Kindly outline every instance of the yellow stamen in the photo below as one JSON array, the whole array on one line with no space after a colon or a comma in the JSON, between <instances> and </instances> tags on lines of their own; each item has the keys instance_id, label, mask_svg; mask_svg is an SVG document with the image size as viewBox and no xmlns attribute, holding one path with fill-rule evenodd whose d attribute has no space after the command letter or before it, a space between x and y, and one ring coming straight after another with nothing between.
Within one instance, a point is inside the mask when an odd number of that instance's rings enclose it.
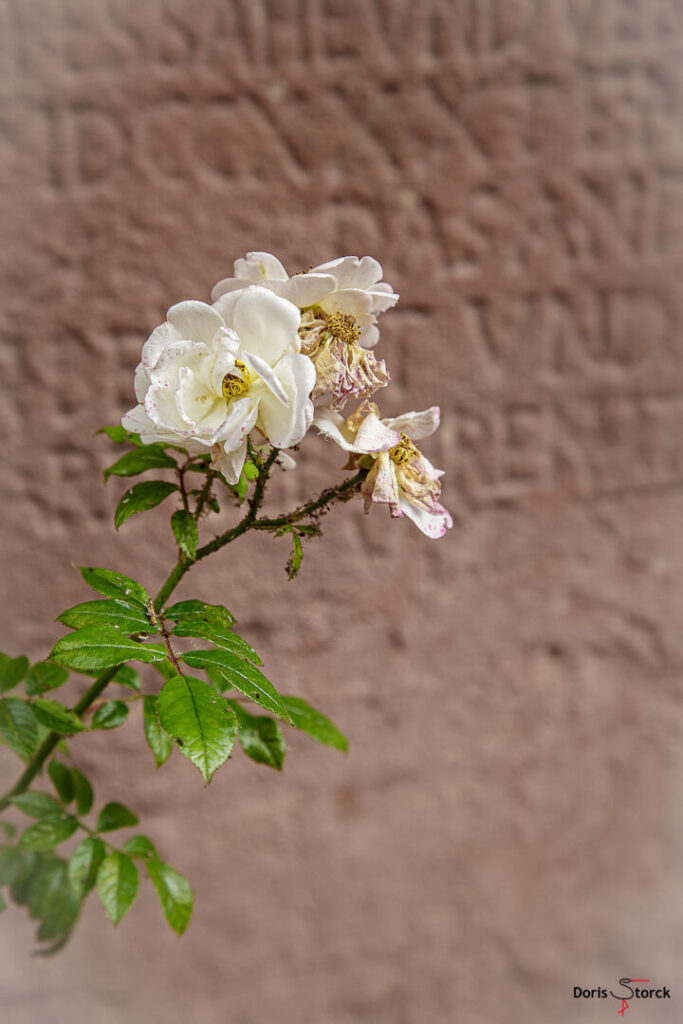
<instances>
[{"instance_id":1,"label":"yellow stamen","mask_svg":"<svg viewBox=\"0 0 683 1024\"><path fill-rule=\"evenodd\" d=\"M327 330L335 337L348 344L352 344L356 342L361 333L361 329L356 318L351 315L340 312L335 312L328 317L326 324Z\"/></svg>"},{"instance_id":2,"label":"yellow stamen","mask_svg":"<svg viewBox=\"0 0 683 1024\"><path fill-rule=\"evenodd\" d=\"M248 392L250 385L249 377L245 364L236 359L235 366L244 376L240 376L236 374L228 374L223 378L222 385L222 393L225 398L233 398L242 396Z\"/></svg>"},{"instance_id":3,"label":"yellow stamen","mask_svg":"<svg viewBox=\"0 0 683 1024\"><path fill-rule=\"evenodd\" d=\"M400 442L389 450L389 455L392 461L399 466L410 462L418 454L418 450L409 437L405 434L401 433L401 438Z\"/></svg>"}]
</instances>

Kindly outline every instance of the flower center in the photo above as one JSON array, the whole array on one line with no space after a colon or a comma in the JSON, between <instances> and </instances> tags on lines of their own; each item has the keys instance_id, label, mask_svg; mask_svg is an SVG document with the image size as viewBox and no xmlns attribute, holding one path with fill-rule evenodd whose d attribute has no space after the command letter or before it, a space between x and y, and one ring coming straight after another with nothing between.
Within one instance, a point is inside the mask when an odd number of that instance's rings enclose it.
<instances>
[{"instance_id":1,"label":"flower center","mask_svg":"<svg viewBox=\"0 0 683 1024\"><path fill-rule=\"evenodd\" d=\"M222 393L225 398L231 398L240 397L248 392L250 385L246 365L237 359L234 366L245 376L230 373L225 375L222 382Z\"/></svg>"},{"instance_id":2,"label":"flower center","mask_svg":"<svg viewBox=\"0 0 683 1024\"><path fill-rule=\"evenodd\" d=\"M389 450L389 455L392 461L399 466L410 462L418 454L418 450L409 437L405 434L401 433L401 438L400 442Z\"/></svg>"},{"instance_id":3,"label":"flower center","mask_svg":"<svg viewBox=\"0 0 683 1024\"><path fill-rule=\"evenodd\" d=\"M335 312L328 317L326 324L326 328L333 336L350 345L356 342L361 332L360 326L356 318L351 315L340 312Z\"/></svg>"}]
</instances>

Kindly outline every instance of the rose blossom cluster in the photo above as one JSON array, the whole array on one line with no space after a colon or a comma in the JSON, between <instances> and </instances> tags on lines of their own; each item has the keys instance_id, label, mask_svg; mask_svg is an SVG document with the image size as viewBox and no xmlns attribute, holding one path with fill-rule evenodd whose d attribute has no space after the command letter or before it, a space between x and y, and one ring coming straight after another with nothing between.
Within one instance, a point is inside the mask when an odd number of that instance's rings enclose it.
<instances>
[{"instance_id":1,"label":"rose blossom cluster","mask_svg":"<svg viewBox=\"0 0 683 1024\"><path fill-rule=\"evenodd\" d=\"M218 281L212 292L212 304L186 300L170 308L165 323L156 328L145 343L135 377L136 406L122 418L124 427L139 434L144 443L161 442L178 444L194 455L210 451L212 464L232 485L238 481L247 455L248 437L255 446L271 445L283 450L299 444L312 425L350 454L347 469L359 465L368 470L361 487L367 512L374 501L388 505L393 517L408 516L428 538L441 537L452 524L451 516L440 503L440 470L435 469L415 444L433 433L439 425L439 407L383 419L370 396L390 382L384 361L376 358L373 349L379 338L377 316L395 304L399 297L382 278L382 267L373 257L342 257L289 276L278 258L263 252L252 252L234 262L234 276ZM342 411L350 399L362 401L356 410L346 417ZM283 451L281 464L295 465Z\"/></svg>"}]
</instances>

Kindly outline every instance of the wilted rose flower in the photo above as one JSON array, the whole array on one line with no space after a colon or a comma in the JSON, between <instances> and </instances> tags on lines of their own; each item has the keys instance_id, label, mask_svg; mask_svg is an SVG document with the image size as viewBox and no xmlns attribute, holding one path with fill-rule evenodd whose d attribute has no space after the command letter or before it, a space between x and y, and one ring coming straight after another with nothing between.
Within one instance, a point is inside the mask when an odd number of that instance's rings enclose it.
<instances>
[{"instance_id":1,"label":"wilted rose flower","mask_svg":"<svg viewBox=\"0 0 683 1024\"><path fill-rule=\"evenodd\" d=\"M290 277L280 261L269 253L253 252L234 263L234 277L221 280L212 291L215 306L228 321L240 291L254 283L272 291L296 305L303 313L300 329L301 351L309 356L315 365L317 378L312 398L330 394L332 407L342 409L349 397L366 398L389 383L390 378L384 362L376 359L369 349L378 340L379 334L375 321L378 313L394 305L398 299L390 285L382 281L382 266L372 257L341 257Z\"/></svg>"},{"instance_id":2,"label":"wilted rose flower","mask_svg":"<svg viewBox=\"0 0 683 1024\"><path fill-rule=\"evenodd\" d=\"M453 524L452 517L439 502L441 488L439 480L444 471L436 470L413 443L432 434L438 428L440 416L439 408L435 406L421 412L411 412L395 418L380 419L378 407L373 403L365 402L346 420L336 411L326 408L318 409L314 418L314 426L352 455L347 468L352 468L364 457L372 462L361 488L367 513L373 502L388 504L392 517L408 516L427 537L440 538Z\"/></svg>"},{"instance_id":3,"label":"wilted rose flower","mask_svg":"<svg viewBox=\"0 0 683 1024\"><path fill-rule=\"evenodd\" d=\"M123 418L123 426L140 434L144 443L159 441L179 444L193 454L211 450L213 464L232 484L238 480L246 457L248 433L255 430L259 442L265 440L282 449L300 443L312 421L313 407L309 395L315 383L315 371L311 360L300 352L298 332L301 314L293 305L266 289L250 287L239 293L228 324L216 308L199 301L184 301L169 309L166 322L155 329L145 343L135 377L136 396L139 404Z\"/></svg>"}]
</instances>

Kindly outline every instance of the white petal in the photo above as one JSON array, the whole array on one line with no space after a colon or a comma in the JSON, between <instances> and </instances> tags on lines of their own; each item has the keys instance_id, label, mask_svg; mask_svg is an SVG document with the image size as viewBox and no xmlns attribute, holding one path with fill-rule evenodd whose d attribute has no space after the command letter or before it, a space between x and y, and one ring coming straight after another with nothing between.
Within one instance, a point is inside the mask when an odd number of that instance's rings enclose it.
<instances>
[{"instance_id":1,"label":"white petal","mask_svg":"<svg viewBox=\"0 0 683 1024\"><path fill-rule=\"evenodd\" d=\"M387 292L379 284L368 290L368 294L371 296L372 302L371 309L373 313L378 313L386 310L394 306L399 300L399 294L392 291L391 287L387 285Z\"/></svg>"},{"instance_id":2,"label":"white petal","mask_svg":"<svg viewBox=\"0 0 683 1024\"><path fill-rule=\"evenodd\" d=\"M357 432L355 440L356 450L368 453L373 453L381 451L386 451L398 444L401 439L399 433L391 429L371 411L363 420Z\"/></svg>"},{"instance_id":3,"label":"white petal","mask_svg":"<svg viewBox=\"0 0 683 1024\"><path fill-rule=\"evenodd\" d=\"M379 330L375 324L371 322L363 329L358 339L358 343L363 347L367 349L374 347L379 339Z\"/></svg>"},{"instance_id":4,"label":"white petal","mask_svg":"<svg viewBox=\"0 0 683 1024\"><path fill-rule=\"evenodd\" d=\"M203 435L212 434L221 427L226 417L226 406L225 399L217 396L208 390L202 381L198 379L189 367L184 367L179 370L178 385L176 392L176 402L179 413L183 421L189 426L193 428L195 433Z\"/></svg>"},{"instance_id":5,"label":"white petal","mask_svg":"<svg viewBox=\"0 0 683 1024\"><path fill-rule=\"evenodd\" d=\"M219 469L230 484L237 484L246 458L247 449L246 434L243 441L236 450L228 451L224 450L220 459L214 463L214 467Z\"/></svg>"},{"instance_id":6,"label":"white petal","mask_svg":"<svg viewBox=\"0 0 683 1024\"><path fill-rule=\"evenodd\" d=\"M122 425L127 430L142 435L150 436L155 434L156 429L154 424L145 411L143 405L138 405L125 414L122 419ZM143 443L150 443L146 441Z\"/></svg>"},{"instance_id":7,"label":"white petal","mask_svg":"<svg viewBox=\"0 0 683 1024\"><path fill-rule=\"evenodd\" d=\"M420 412L410 412L397 417L382 420L388 428L404 433L413 440L417 441L427 437L434 433L440 424L440 409L437 405Z\"/></svg>"},{"instance_id":8,"label":"white petal","mask_svg":"<svg viewBox=\"0 0 683 1024\"><path fill-rule=\"evenodd\" d=\"M367 291L356 289L347 289L334 292L324 298L320 304L327 314L339 311L364 319L372 313L372 297Z\"/></svg>"},{"instance_id":9,"label":"white petal","mask_svg":"<svg viewBox=\"0 0 683 1024\"><path fill-rule=\"evenodd\" d=\"M298 329L301 317L298 309L289 302L275 295L267 289L258 287L252 287L239 293L233 316L233 326L240 338L244 351L252 353L266 361L271 367L286 351L296 351L299 347Z\"/></svg>"},{"instance_id":10,"label":"white petal","mask_svg":"<svg viewBox=\"0 0 683 1024\"><path fill-rule=\"evenodd\" d=\"M438 504L431 513L421 508L416 508L401 496L400 501L400 508L403 513L410 518L425 535L431 539L437 539L443 536L453 525L452 517L444 507Z\"/></svg>"},{"instance_id":11,"label":"white petal","mask_svg":"<svg viewBox=\"0 0 683 1024\"><path fill-rule=\"evenodd\" d=\"M249 432L254 426L258 416L260 402L249 395L231 403L225 423L221 430L215 435L215 439L223 444L226 450L236 450L241 446Z\"/></svg>"},{"instance_id":12,"label":"white petal","mask_svg":"<svg viewBox=\"0 0 683 1024\"><path fill-rule=\"evenodd\" d=\"M169 309L167 315L167 320L178 332L181 338L199 341L209 344L218 330L224 325L222 317L214 308L206 303L194 300L179 302Z\"/></svg>"},{"instance_id":13,"label":"white petal","mask_svg":"<svg viewBox=\"0 0 683 1024\"><path fill-rule=\"evenodd\" d=\"M270 282L269 287L277 294L291 302L299 308L305 308L319 303L326 295L335 290L337 283L334 277L330 275L308 273L296 275L285 282Z\"/></svg>"},{"instance_id":14,"label":"white petal","mask_svg":"<svg viewBox=\"0 0 683 1024\"><path fill-rule=\"evenodd\" d=\"M248 367L254 371L269 390L283 405L287 406L289 401L287 393L276 375L276 372L263 360L254 354L243 351L243 358Z\"/></svg>"},{"instance_id":15,"label":"white petal","mask_svg":"<svg viewBox=\"0 0 683 1024\"><path fill-rule=\"evenodd\" d=\"M367 502L369 501L389 504L393 510L397 508L399 501L399 491L396 479L395 466L386 452L380 452L373 466L361 486L361 493Z\"/></svg>"},{"instance_id":16,"label":"white petal","mask_svg":"<svg viewBox=\"0 0 683 1024\"><path fill-rule=\"evenodd\" d=\"M235 371L235 362L238 357L240 348L240 341L235 332L228 328L221 328L213 342L213 350L206 364L205 371L208 385L216 395L222 395L222 383L225 376Z\"/></svg>"},{"instance_id":17,"label":"white petal","mask_svg":"<svg viewBox=\"0 0 683 1024\"><path fill-rule=\"evenodd\" d=\"M290 471L296 468L296 460L286 452L281 451L276 458L276 462L284 471Z\"/></svg>"},{"instance_id":18,"label":"white petal","mask_svg":"<svg viewBox=\"0 0 683 1024\"><path fill-rule=\"evenodd\" d=\"M288 280L288 275L282 263L274 256L265 252L248 252L245 259L237 259L234 264L234 276L240 278L246 278L253 283L257 283L263 280Z\"/></svg>"},{"instance_id":19,"label":"white petal","mask_svg":"<svg viewBox=\"0 0 683 1024\"><path fill-rule=\"evenodd\" d=\"M220 296L233 291L244 289L254 282L243 278L236 278L224 278L217 282L213 287L211 291L212 302L215 302Z\"/></svg>"},{"instance_id":20,"label":"white petal","mask_svg":"<svg viewBox=\"0 0 683 1024\"><path fill-rule=\"evenodd\" d=\"M154 368L159 357L166 347L172 343L181 340L182 336L171 324L166 322L156 327L143 346L141 356L141 363L145 368L150 369Z\"/></svg>"},{"instance_id":21,"label":"white petal","mask_svg":"<svg viewBox=\"0 0 683 1024\"><path fill-rule=\"evenodd\" d=\"M382 276L382 268L378 261L368 255L360 259L354 256L347 256L330 261L313 268L313 272L327 272L333 274L337 280L339 289L355 288L364 289L368 288L381 280Z\"/></svg>"},{"instance_id":22,"label":"white petal","mask_svg":"<svg viewBox=\"0 0 683 1024\"><path fill-rule=\"evenodd\" d=\"M138 402L142 402L150 383L150 376L141 362L136 368L134 379L134 389Z\"/></svg>"},{"instance_id":23,"label":"white petal","mask_svg":"<svg viewBox=\"0 0 683 1024\"><path fill-rule=\"evenodd\" d=\"M312 421L312 404L308 398L315 383L315 367L308 357L298 353L290 353L282 358L275 368L277 376L288 397L288 407L284 406L268 392L264 393L259 410L259 422L270 442L279 447L289 447L301 441Z\"/></svg>"},{"instance_id":24,"label":"white petal","mask_svg":"<svg viewBox=\"0 0 683 1024\"><path fill-rule=\"evenodd\" d=\"M336 442L344 451L355 452L359 451L354 444L354 434L347 428L345 418L338 412L326 407L316 407L313 423L320 433Z\"/></svg>"},{"instance_id":25,"label":"white petal","mask_svg":"<svg viewBox=\"0 0 683 1024\"><path fill-rule=\"evenodd\" d=\"M227 326L233 329L234 312L237 302L245 290L241 288L223 293L215 299L213 308L218 312Z\"/></svg>"}]
</instances>

